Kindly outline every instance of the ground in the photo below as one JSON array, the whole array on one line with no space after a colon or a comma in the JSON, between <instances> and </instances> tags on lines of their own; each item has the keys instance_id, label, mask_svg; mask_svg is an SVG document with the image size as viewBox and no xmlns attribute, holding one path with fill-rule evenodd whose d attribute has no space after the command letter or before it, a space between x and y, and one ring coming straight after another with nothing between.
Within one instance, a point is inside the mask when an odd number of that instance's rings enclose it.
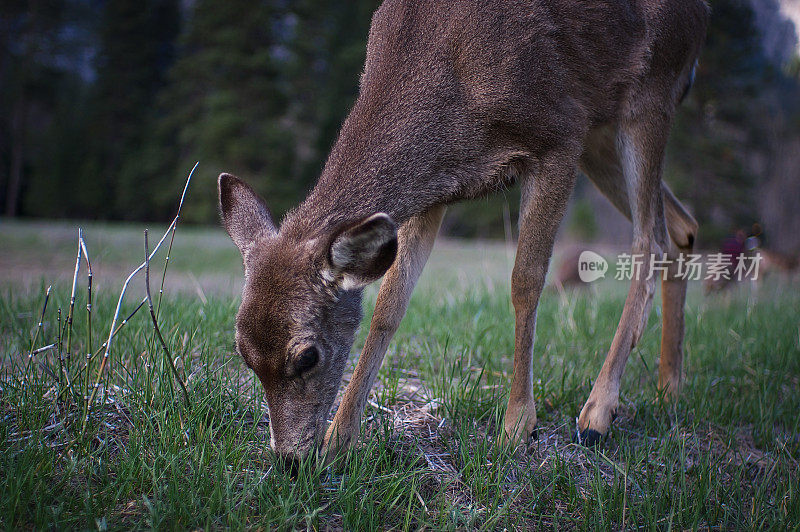
<instances>
[{"instance_id":1,"label":"ground","mask_svg":"<svg viewBox=\"0 0 800 532\"><path fill-rule=\"evenodd\" d=\"M325 469L308 461L295 478L274 464L269 449L267 408L258 383L233 351L233 322L242 277L239 254L220 229L178 228L158 320L178 374L187 382L188 406L155 337L146 304L117 334L85 424L86 385L93 386L123 278L143 257L142 226L84 224L93 267L92 350L88 383L84 369L87 351L86 272L80 272L72 337L67 341L66 324L76 249L76 224L0 222L0 520L2 528L269 528L362 529L642 528L797 529L800 519L800 296L797 279L766 278L755 295L749 283L707 298L698 283L689 287L684 394L675 404L660 402L656 389L660 323L657 300L643 339L630 358L622 385L619 415L604 446L590 450L571 443L576 418L598 372L621 310L627 286L611 278L584 290L547 291L540 306L535 357L539 438L525 448L505 449L497 445L513 356L513 313L508 292L513 249L498 243L439 242L389 352L367 410L360 445L339 468ZM139 279L129 287L120 321L145 297ZM364 326L353 350L353 364L363 341L376 291L372 286L366 296ZM156 308L164 261L162 253L153 261L151 282ZM30 356L31 350L58 342L59 322L63 333L59 347ZM54 287L40 328L38 324L48 284ZM159 236L154 225L151 247Z\"/></svg>"}]
</instances>

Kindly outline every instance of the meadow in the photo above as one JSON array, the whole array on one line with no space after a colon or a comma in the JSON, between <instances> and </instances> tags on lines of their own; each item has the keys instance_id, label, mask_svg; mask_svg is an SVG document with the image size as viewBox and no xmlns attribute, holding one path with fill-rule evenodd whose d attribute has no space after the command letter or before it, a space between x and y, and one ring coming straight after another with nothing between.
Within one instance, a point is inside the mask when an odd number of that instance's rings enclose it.
<instances>
[{"instance_id":1,"label":"meadow","mask_svg":"<svg viewBox=\"0 0 800 532\"><path fill-rule=\"evenodd\" d=\"M547 290L540 304L534 360L539 427L538 439L516 450L496 445L510 382L514 320L508 291L514 250L501 243L439 240L385 361L365 414L359 446L334 468L306 461L295 477L282 469L269 452L267 407L259 383L233 351L233 325L242 279L239 253L220 229L179 226L160 298L164 252L152 259L151 286L164 347L159 342L146 304L117 333L92 404L85 399L93 387L123 280L144 257L143 225L83 225L93 268L93 304L89 326L85 269L80 272L71 336L66 336L78 227L70 223L1 221L0 232L0 526L5 529L347 529L699 529L799 529L800 520L800 281L776 276L765 279L755 295L749 283L706 297L698 282L689 286L684 391L677 403L660 402L656 388L660 327L658 298L642 341L631 355L622 384L619 414L603 446L591 449L572 444L576 419L611 341L628 286L609 278L582 290ZM345 379L349 375L365 337L377 286L367 289L364 320ZM145 297L141 275L130 286L119 318L128 316ZM53 288L42 314L49 285Z\"/></svg>"}]
</instances>

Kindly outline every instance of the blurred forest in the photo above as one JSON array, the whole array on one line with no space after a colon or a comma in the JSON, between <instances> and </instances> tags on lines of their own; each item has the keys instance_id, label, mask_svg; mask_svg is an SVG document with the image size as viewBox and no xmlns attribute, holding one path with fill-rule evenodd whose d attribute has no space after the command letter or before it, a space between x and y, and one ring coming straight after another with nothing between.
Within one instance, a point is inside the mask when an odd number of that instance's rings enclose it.
<instances>
[{"instance_id":1,"label":"blurred forest","mask_svg":"<svg viewBox=\"0 0 800 532\"><path fill-rule=\"evenodd\" d=\"M163 220L172 216L180 186L195 161L201 161L185 212L189 221L207 223L216 221L216 175L225 170L247 178L266 198L278 216L300 201L315 181L340 126L357 94L369 24L378 0L182 0L6 0L0 3L0 207L5 216L131 220ZM665 177L700 220L702 245L713 246L731 229L761 222L769 245L790 252L800 252L800 62L797 55L797 25L780 15L782 3L796 10L796 0L712 0L713 15L695 86L680 111L669 147ZM514 231L518 193L512 189L504 194L451 208L443 230L457 236L503 237ZM574 237L586 240L614 240L612 215L586 180L581 180L565 227Z\"/></svg>"}]
</instances>

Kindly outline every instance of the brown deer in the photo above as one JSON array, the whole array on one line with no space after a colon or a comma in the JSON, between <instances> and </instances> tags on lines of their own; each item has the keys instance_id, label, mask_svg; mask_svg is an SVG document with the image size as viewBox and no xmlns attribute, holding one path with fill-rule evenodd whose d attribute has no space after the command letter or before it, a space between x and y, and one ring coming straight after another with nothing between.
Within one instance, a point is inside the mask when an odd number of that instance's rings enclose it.
<instances>
[{"instance_id":1,"label":"brown deer","mask_svg":"<svg viewBox=\"0 0 800 532\"><path fill-rule=\"evenodd\" d=\"M386 0L373 16L359 96L344 124L317 183L305 201L276 226L264 201L245 183L227 173L219 177L219 201L224 225L243 255L245 284L236 323L236 348L264 385L270 416L271 445L278 454L294 461L323 445L331 453L347 448L359 434L361 414L388 346L401 321L415 285L429 255L447 204L482 196L516 183L523 189L518 246L511 282L516 319L513 373L503 432L511 444L527 439L536 429L532 359L536 313L556 234L580 168L634 225L633 252L644 255L646 272L651 253L691 252L698 225L661 181L664 150L676 107L690 86L707 23L708 9L704 0ZM633 279L609 353L578 420L578 441L594 445L608 430L617 409L620 380L626 360L644 330L655 290L655 280ZM672 270L662 284L664 309L658 386L674 396L680 388L686 283ZM324 432L361 316L362 288L383 277L366 343L331 426Z\"/></svg>"}]
</instances>

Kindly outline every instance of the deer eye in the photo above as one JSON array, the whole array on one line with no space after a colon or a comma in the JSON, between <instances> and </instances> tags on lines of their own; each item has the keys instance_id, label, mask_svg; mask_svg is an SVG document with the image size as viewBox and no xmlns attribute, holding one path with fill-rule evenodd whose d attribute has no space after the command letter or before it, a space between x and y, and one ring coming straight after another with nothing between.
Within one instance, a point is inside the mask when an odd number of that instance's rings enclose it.
<instances>
[{"instance_id":1,"label":"deer eye","mask_svg":"<svg viewBox=\"0 0 800 532\"><path fill-rule=\"evenodd\" d=\"M303 350L300 354L295 357L294 364L295 370L299 373L307 371L314 367L318 363L319 357L319 353L316 346L310 346Z\"/></svg>"}]
</instances>

